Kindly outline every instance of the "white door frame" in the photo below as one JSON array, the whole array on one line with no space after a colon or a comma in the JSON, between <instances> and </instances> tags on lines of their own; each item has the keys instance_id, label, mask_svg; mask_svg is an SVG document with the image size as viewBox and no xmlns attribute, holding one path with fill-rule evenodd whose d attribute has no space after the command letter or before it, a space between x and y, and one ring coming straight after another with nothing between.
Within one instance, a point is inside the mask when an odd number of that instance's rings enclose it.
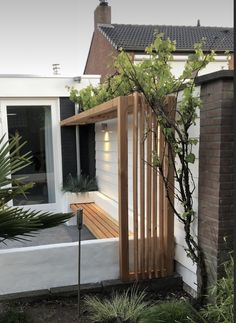
<instances>
[{"instance_id":1,"label":"white door frame","mask_svg":"<svg viewBox=\"0 0 236 323\"><path fill-rule=\"evenodd\" d=\"M0 98L0 136L6 134L5 139L8 140L8 134L7 111L7 107L12 105L17 106L38 106L40 105L51 106L52 130L53 156L54 175L55 189L55 203L50 203L33 205L29 205L21 206L25 209L29 209L58 212L62 212L61 203L63 194L61 190L62 184L62 165L61 142L60 115L60 107L59 98Z\"/></svg>"}]
</instances>

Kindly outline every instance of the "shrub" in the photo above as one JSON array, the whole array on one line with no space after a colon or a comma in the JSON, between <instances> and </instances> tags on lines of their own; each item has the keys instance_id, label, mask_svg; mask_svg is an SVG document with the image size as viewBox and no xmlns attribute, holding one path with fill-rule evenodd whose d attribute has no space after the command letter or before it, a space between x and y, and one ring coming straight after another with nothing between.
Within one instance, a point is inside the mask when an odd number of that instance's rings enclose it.
<instances>
[{"instance_id":1,"label":"shrub","mask_svg":"<svg viewBox=\"0 0 236 323\"><path fill-rule=\"evenodd\" d=\"M116 293L112 295L111 299L106 299L102 300L97 297L87 297L85 300L85 304L89 313L89 317L92 322L101 322L108 323L119 322L136 323L144 310L148 304L144 302L145 292L139 292L136 288L132 288L121 294Z\"/></svg>"},{"instance_id":2,"label":"shrub","mask_svg":"<svg viewBox=\"0 0 236 323\"><path fill-rule=\"evenodd\" d=\"M234 269L234 263L233 258L234 257L230 256L230 260L223 264L225 273L224 277L218 280L216 284L210 289L210 295L214 301L210 304L205 307L201 312L202 316L209 322L220 323L229 323L234 322L234 311L233 307L234 301L234 281L233 277Z\"/></svg>"},{"instance_id":3,"label":"shrub","mask_svg":"<svg viewBox=\"0 0 236 323\"><path fill-rule=\"evenodd\" d=\"M30 322L28 318L27 317L26 313L25 313L22 311L17 310L13 308L11 308L7 310L0 314L0 323L28 323Z\"/></svg>"},{"instance_id":4,"label":"shrub","mask_svg":"<svg viewBox=\"0 0 236 323\"><path fill-rule=\"evenodd\" d=\"M180 323L199 322L199 320L195 320L196 316L195 310L193 308L187 301L183 300L172 300L170 301L162 302L156 305L154 305L145 311L141 317L140 321L138 322L143 323Z\"/></svg>"},{"instance_id":5,"label":"shrub","mask_svg":"<svg viewBox=\"0 0 236 323\"><path fill-rule=\"evenodd\" d=\"M81 175L78 177L74 177L70 174L66 177L65 184L64 183L63 190L64 192L68 192L77 193L82 192L97 191L98 189L97 181L96 177L91 177L83 175Z\"/></svg>"}]
</instances>

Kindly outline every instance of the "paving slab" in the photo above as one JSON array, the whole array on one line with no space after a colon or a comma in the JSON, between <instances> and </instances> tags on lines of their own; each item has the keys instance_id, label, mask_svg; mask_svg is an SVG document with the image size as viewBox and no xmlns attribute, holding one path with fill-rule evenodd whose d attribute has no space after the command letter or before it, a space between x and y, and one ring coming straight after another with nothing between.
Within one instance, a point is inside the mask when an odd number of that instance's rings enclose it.
<instances>
[{"instance_id":1,"label":"paving slab","mask_svg":"<svg viewBox=\"0 0 236 323\"><path fill-rule=\"evenodd\" d=\"M74 242L78 241L78 230L76 226L68 226L64 224L52 228L41 230L36 233L31 237L26 237L27 241L22 241L6 240L5 243L0 243L0 249L21 248L21 247L38 246L43 245L63 243ZM81 233L81 241L96 239L86 226L83 226Z\"/></svg>"}]
</instances>

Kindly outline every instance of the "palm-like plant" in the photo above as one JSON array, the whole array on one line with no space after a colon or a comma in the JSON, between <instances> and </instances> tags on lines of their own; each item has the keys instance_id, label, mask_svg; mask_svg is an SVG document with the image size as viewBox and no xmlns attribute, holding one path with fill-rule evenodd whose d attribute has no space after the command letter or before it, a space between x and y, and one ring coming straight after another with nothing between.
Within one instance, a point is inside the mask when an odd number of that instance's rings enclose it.
<instances>
[{"instance_id":1,"label":"palm-like plant","mask_svg":"<svg viewBox=\"0 0 236 323\"><path fill-rule=\"evenodd\" d=\"M29 210L24 210L23 208L15 207L10 207L6 204L12 199L20 194L26 195L28 190L33 187L33 183L29 183L25 184L23 181L24 178L13 178L12 176L31 163L31 159L30 152L20 156L20 150L26 144L24 143L20 144L21 137L17 136L7 141L4 140L4 137L0 138L0 242L4 242L6 240L27 240L27 238L39 230L56 226L66 221L73 216L71 213L54 213Z\"/></svg>"}]
</instances>

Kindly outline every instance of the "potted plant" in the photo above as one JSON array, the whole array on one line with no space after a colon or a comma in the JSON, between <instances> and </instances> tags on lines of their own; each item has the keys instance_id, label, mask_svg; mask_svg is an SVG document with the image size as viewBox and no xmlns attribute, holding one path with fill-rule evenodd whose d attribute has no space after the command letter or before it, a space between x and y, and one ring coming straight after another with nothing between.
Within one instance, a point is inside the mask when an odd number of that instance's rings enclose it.
<instances>
[{"instance_id":1,"label":"potted plant","mask_svg":"<svg viewBox=\"0 0 236 323\"><path fill-rule=\"evenodd\" d=\"M63 185L62 191L64 192L64 198L65 208L66 210L70 209L70 205L72 204L83 203L89 203L94 202L94 191L98 191L98 186L96 177L87 176L87 175L72 176L72 174L68 174L68 175ZM74 222L74 220L70 220L68 224L74 224L70 222Z\"/></svg>"}]
</instances>

